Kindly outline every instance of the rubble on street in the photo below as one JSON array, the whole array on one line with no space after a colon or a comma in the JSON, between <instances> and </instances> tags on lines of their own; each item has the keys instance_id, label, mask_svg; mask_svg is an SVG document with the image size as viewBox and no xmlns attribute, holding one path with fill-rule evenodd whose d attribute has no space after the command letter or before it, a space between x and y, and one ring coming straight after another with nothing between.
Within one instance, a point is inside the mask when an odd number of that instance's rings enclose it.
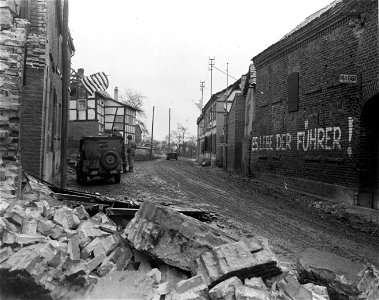
<instances>
[{"instance_id":1,"label":"rubble on street","mask_svg":"<svg viewBox=\"0 0 379 300\"><path fill-rule=\"evenodd\" d=\"M283 268L265 239L253 237L237 239L220 230L171 208L148 201L143 202L134 217L123 230L104 213L89 214L83 206L72 208L62 205L52 205L47 193L34 193L39 187L28 185L28 198L17 203L0 201L0 274L2 278L1 293L5 295L22 295L21 298L61 299L92 299L96 298L131 299L207 299L216 300L223 299L238 300L261 299L325 300L334 299L378 299L379 274L375 267L349 261L343 258L313 249L307 249L301 254L296 272Z\"/></svg>"}]
</instances>

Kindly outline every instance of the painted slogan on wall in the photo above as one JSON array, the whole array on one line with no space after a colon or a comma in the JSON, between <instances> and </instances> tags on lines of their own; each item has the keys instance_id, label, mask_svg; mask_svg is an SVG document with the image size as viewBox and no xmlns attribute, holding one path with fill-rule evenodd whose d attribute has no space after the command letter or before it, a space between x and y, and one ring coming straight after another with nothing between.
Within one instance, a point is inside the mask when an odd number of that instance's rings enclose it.
<instances>
[{"instance_id":1,"label":"painted slogan on wall","mask_svg":"<svg viewBox=\"0 0 379 300\"><path fill-rule=\"evenodd\" d=\"M340 126L308 128L308 120L306 119L303 131L298 131L294 136L290 133L279 133L270 135L252 136L252 151L268 150L275 151L289 151L294 150L299 151L322 150L342 150L341 143L342 132ZM351 156L352 154L351 142L353 130L353 117L348 117L348 140L349 144L347 150L348 155Z\"/></svg>"}]
</instances>

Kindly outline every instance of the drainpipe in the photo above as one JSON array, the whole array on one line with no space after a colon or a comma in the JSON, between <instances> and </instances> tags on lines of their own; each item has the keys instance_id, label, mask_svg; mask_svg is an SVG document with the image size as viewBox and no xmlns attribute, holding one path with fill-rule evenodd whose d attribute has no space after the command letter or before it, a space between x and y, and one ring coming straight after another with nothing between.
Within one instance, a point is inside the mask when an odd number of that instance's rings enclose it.
<instances>
[{"instance_id":1,"label":"drainpipe","mask_svg":"<svg viewBox=\"0 0 379 300\"><path fill-rule=\"evenodd\" d=\"M62 188L66 187L67 181L67 157L68 131L69 111L68 88L69 83L70 65L68 62L68 0L64 0L63 15L63 30L62 53L62 117L61 140L61 157L60 161L61 169L61 174L60 187Z\"/></svg>"}]
</instances>

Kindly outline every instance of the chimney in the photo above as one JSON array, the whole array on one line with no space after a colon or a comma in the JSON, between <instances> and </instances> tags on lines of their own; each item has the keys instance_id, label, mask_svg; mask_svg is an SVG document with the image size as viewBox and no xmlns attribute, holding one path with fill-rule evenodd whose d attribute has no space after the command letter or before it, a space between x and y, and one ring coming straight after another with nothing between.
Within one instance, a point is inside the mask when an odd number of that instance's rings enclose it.
<instances>
[{"instance_id":1,"label":"chimney","mask_svg":"<svg viewBox=\"0 0 379 300\"><path fill-rule=\"evenodd\" d=\"M118 87L115 87L114 90L114 100L118 101Z\"/></svg>"},{"instance_id":2,"label":"chimney","mask_svg":"<svg viewBox=\"0 0 379 300\"><path fill-rule=\"evenodd\" d=\"M77 73L79 74L77 75L83 76L84 74L84 69L83 68L79 68Z\"/></svg>"}]
</instances>

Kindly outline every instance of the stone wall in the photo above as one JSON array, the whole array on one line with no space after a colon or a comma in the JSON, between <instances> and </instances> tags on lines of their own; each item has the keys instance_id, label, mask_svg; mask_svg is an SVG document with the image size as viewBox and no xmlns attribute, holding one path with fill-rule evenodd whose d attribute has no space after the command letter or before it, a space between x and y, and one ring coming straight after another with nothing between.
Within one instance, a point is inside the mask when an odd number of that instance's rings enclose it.
<instances>
[{"instance_id":1,"label":"stone wall","mask_svg":"<svg viewBox=\"0 0 379 300\"><path fill-rule=\"evenodd\" d=\"M26 20L17 18L17 4L13 1L5 1L8 3L1 3L0 12L1 19L0 48L0 190L1 188L0 198L5 199L13 199L20 195L21 182L20 143L20 106L22 99L23 75L26 39L28 27L28 23Z\"/></svg>"}]
</instances>

